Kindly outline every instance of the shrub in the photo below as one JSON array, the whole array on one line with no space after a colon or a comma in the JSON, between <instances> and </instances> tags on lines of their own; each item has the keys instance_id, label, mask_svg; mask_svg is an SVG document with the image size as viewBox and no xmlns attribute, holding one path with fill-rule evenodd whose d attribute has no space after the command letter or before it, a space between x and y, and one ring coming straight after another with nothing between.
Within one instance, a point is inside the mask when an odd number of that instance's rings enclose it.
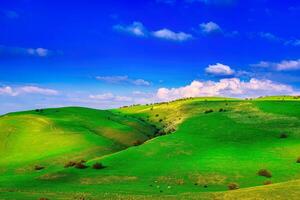
<instances>
[{"instance_id":1,"label":"shrub","mask_svg":"<svg viewBox=\"0 0 300 200\"><path fill-rule=\"evenodd\" d=\"M43 198L39 198L39 200L50 200L48 198L42 197Z\"/></svg>"},{"instance_id":2,"label":"shrub","mask_svg":"<svg viewBox=\"0 0 300 200\"><path fill-rule=\"evenodd\" d=\"M296 163L300 163L300 157L298 157L296 161Z\"/></svg>"},{"instance_id":3,"label":"shrub","mask_svg":"<svg viewBox=\"0 0 300 200\"><path fill-rule=\"evenodd\" d=\"M159 115L160 114L156 114L155 117L158 117Z\"/></svg>"},{"instance_id":4,"label":"shrub","mask_svg":"<svg viewBox=\"0 0 300 200\"><path fill-rule=\"evenodd\" d=\"M64 168L74 167L76 164L76 162L72 161L70 161L64 165Z\"/></svg>"},{"instance_id":5,"label":"shrub","mask_svg":"<svg viewBox=\"0 0 300 200\"><path fill-rule=\"evenodd\" d=\"M281 139L287 138L289 136L285 133L281 133L280 136Z\"/></svg>"},{"instance_id":6,"label":"shrub","mask_svg":"<svg viewBox=\"0 0 300 200\"><path fill-rule=\"evenodd\" d=\"M272 181L268 180L263 182L264 185L268 185L272 184Z\"/></svg>"},{"instance_id":7,"label":"shrub","mask_svg":"<svg viewBox=\"0 0 300 200\"><path fill-rule=\"evenodd\" d=\"M212 113L214 111L211 109L204 111L205 114Z\"/></svg>"},{"instance_id":8,"label":"shrub","mask_svg":"<svg viewBox=\"0 0 300 200\"><path fill-rule=\"evenodd\" d=\"M33 168L38 171L44 169L45 167L38 165L37 165Z\"/></svg>"},{"instance_id":9,"label":"shrub","mask_svg":"<svg viewBox=\"0 0 300 200\"><path fill-rule=\"evenodd\" d=\"M159 122L162 122L163 120L164 119L159 119Z\"/></svg>"},{"instance_id":10,"label":"shrub","mask_svg":"<svg viewBox=\"0 0 300 200\"><path fill-rule=\"evenodd\" d=\"M239 185L236 183L229 183L227 186L229 190L234 190L239 189Z\"/></svg>"},{"instance_id":11,"label":"shrub","mask_svg":"<svg viewBox=\"0 0 300 200\"><path fill-rule=\"evenodd\" d=\"M88 166L85 165L84 162L79 162L75 164L75 168L80 169L86 169Z\"/></svg>"},{"instance_id":12,"label":"shrub","mask_svg":"<svg viewBox=\"0 0 300 200\"><path fill-rule=\"evenodd\" d=\"M224 112L225 111L222 107L221 109L220 107L219 112Z\"/></svg>"},{"instance_id":13,"label":"shrub","mask_svg":"<svg viewBox=\"0 0 300 200\"><path fill-rule=\"evenodd\" d=\"M106 167L101 163L97 163L99 162L95 163L92 165L93 170L94 169L102 169Z\"/></svg>"},{"instance_id":14,"label":"shrub","mask_svg":"<svg viewBox=\"0 0 300 200\"><path fill-rule=\"evenodd\" d=\"M271 178L272 176L271 172L266 169L263 169L259 170L257 174L260 176L263 176L267 178Z\"/></svg>"}]
</instances>

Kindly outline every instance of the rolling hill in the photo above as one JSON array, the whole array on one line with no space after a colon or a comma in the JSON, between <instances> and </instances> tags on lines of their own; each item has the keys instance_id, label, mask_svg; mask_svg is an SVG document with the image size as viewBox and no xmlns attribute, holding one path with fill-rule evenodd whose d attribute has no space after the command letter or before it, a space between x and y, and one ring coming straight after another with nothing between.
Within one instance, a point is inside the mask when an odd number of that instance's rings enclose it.
<instances>
[{"instance_id":1,"label":"rolling hill","mask_svg":"<svg viewBox=\"0 0 300 200\"><path fill-rule=\"evenodd\" d=\"M300 154L300 103L296 97L271 97L251 100L243 100L227 98L195 98L178 100L171 102L147 105L138 105L105 111L76 107L39 110L7 114L0 118L0 162L0 199L37 199L41 198L56 199L299 199L296 189L300 184L300 163L296 162ZM86 159L86 170L72 167L64 168L65 163ZM96 163L102 163L105 167L96 171L92 166ZM37 164L46 168L39 170L33 169ZM234 190L228 191L228 185L234 185Z\"/></svg>"}]
</instances>

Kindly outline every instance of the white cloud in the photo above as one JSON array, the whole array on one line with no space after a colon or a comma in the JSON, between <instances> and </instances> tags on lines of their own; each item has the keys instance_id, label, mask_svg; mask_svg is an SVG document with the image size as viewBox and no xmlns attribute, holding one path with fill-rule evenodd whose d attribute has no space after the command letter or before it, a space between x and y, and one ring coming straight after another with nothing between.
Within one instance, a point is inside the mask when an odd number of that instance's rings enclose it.
<instances>
[{"instance_id":1,"label":"white cloud","mask_svg":"<svg viewBox=\"0 0 300 200\"><path fill-rule=\"evenodd\" d=\"M93 100L99 101L103 101L120 102L128 102L132 101L132 98L128 96L121 96L115 95L111 93L102 93L104 94L89 95L89 98Z\"/></svg>"},{"instance_id":2,"label":"white cloud","mask_svg":"<svg viewBox=\"0 0 300 200\"><path fill-rule=\"evenodd\" d=\"M97 76L96 79L99 80L110 83L114 83L127 82L128 78L128 76Z\"/></svg>"},{"instance_id":3,"label":"white cloud","mask_svg":"<svg viewBox=\"0 0 300 200\"><path fill-rule=\"evenodd\" d=\"M116 84L130 84L138 86L150 86L150 82L147 81L142 79L131 79L127 76L97 76L96 79L102 81L109 83Z\"/></svg>"},{"instance_id":4,"label":"white cloud","mask_svg":"<svg viewBox=\"0 0 300 200\"><path fill-rule=\"evenodd\" d=\"M268 68L272 68L278 71L287 71L296 70L300 70L300 59L296 60L284 60L280 62L276 63L277 62L272 62L262 61L256 64L251 65L251 66L260 67Z\"/></svg>"},{"instance_id":5,"label":"white cloud","mask_svg":"<svg viewBox=\"0 0 300 200\"><path fill-rule=\"evenodd\" d=\"M138 79L134 80L131 80L134 85L141 86L148 86L151 84L149 82L142 79Z\"/></svg>"},{"instance_id":6,"label":"white cloud","mask_svg":"<svg viewBox=\"0 0 300 200\"><path fill-rule=\"evenodd\" d=\"M279 37L274 35L274 34L267 32L261 32L260 31L259 36L268 40L275 41L280 41L283 40Z\"/></svg>"},{"instance_id":7,"label":"white cloud","mask_svg":"<svg viewBox=\"0 0 300 200\"><path fill-rule=\"evenodd\" d=\"M293 39L295 40L290 40L285 42L285 45L299 46L300 46L300 39Z\"/></svg>"},{"instance_id":8,"label":"white cloud","mask_svg":"<svg viewBox=\"0 0 300 200\"><path fill-rule=\"evenodd\" d=\"M36 94L50 96L57 95L60 93L56 90L45 88L43 88L35 86L27 86L17 87L13 88L9 86L3 86L5 87L0 87L0 95L17 96L25 94Z\"/></svg>"},{"instance_id":9,"label":"white cloud","mask_svg":"<svg viewBox=\"0 0 300 200\"><path fill-rule=\"evenodd\" d=\"M259 63L255 64L251 64L252 67L261 67L266 68L271 66L271 63L266 61L260 61Z\"/></svg>"},{"instance_id":10,"label":"white cloud","mask_svg":"<svg viewBox=\"0 0 300 200\"><path fill-rule=\"evenodd\" d=\"M118 31L125 32L132 34L136 36L142 37L147 36L148 32L142 23L140 22L134 21L136 22L134 22L130 25L115 25L113 28Z\"/></svg>"},{"instance_id":11,"label":"white cloud","mask_svg":"<svg viewBox=\"0 0 300 200\"><path fill-rule=\"evenodd\" d=\"M38 56L43 57L47 56L49 54L49 50L48 49L40 48L32 49L34 48L30 48L27 50L30 55L34 55Z\"/></svg>"},{"instance_id":12,"label":"white cloud","mask_svg":"<svg viewBox=\"0 0 300 200\"><path fill-rule=\"evenodd\" d=\"M299 70L300 68L300 59L298 60L284 60L279 63L276 64L276 69L280 71L293 70Z\"/></svg>"},{"instance_id":13,"label":"white cloud","mask_svg":"<svg viewBox=\"0 0 300 200\"><path fill-rule=\"evenodd\" d=\"M160 38L162 39L178 41L183 41L187 40L192 39L192 35L190 34L189 34L182 32L177 32L177 33L165 28L160 30L159 30L152 33L154 37Z\"/></svg>"},{"instance_id":14,"label":"white cloud","mask_svg":"<svg viewBox=\"0 0 300 200\"><path fill-rule=\"evenodd\" d=\"M270 95L291 94L295 92L292 87L288 85L276 83L269 80L260 80L252 78L250 81L242 81L237 78L232 78L228 79L222 79L218 82L210 81L194 81L189 85L183 87L177 88L170 88L172 89L163 88L159 88L156 95L158 99L165 101L174 100L174 99L190 97L211 96L241 97L256 97L266 95Z\"/></svg>"},{"instance_id":15,"label":"white cloud","mask_svg":"<svg viewBox=\"0 0 300 200\"><path fill-rule=\"evenodd\" d=\"M10 86L3 86L5 87L0 87L0 95L3 95L16 96L16 94Z\"/></svg>"},{"instance_id":16,"label":"white cloud","mask_svg":"<svg viewBox=\"0 0 300 200\"><path fill-rule=\"evenodd\" d=\"M199 25L201 30L203 33L207 33L220 32L222 31L219 25L214 22L210 21L211 22L203 23Z\"/></svg>"},{"instance_id":17,"label":"white cloud","mask_svg":"<svg viewBox=\"0 0 300 200\"><path fill-rule=\"evenodd\" d=\"M20 87L22 88L17 89L18 93L23 94L21 93L30 94L38 94L50 96L54 95L58 95L59 92L56 90L45 88L43 88L35 86L23 86L25 87Z\"/></svg>"},{"instance_id":18,"label":"white cloud","mask_svg":"<svg viewBox=\"0 0 300 200\"><path fill-rule=\"evenodd\" d=\"M218 63L214 65L209 65L205 70L206 73L217 76L225 76L232 75L236 72L227 65L221 64L222 63Z\"/></svg>"},{"instance_id":19,"label":"white cloud","mask_svg":"<svg viewBox=\"0 0 300 200\"><path fill-rule=\"evenodd\" d=\"M293 39L284 38L280 37L268 32L259 32L258 35L260 37L267 40L272 41L278 42L280 43L288 46L292 46L296 47L300 46L300 39L291 38Z\"/></svg>"},{"instance_id":20,"label":"white cloud","mask_svg":"<svg viewBox=\"0 0 300 200\"><path fill-rule=\"evenodd\" d=\"M129 33L136 36L143 37L151 36L152 37L163 39L174 41L185 41L194 37L190 34L182 32L175 32L169 29L165 28L155 31L148 31L144 25L140 22L136 22L138 21L134 22L130 25L126 25L126 26L118 24L118 25L113 26L114 29L118 31Z\"/></svg>"},{"instance_id":21,"label":"white cloud","mask_svg":"<svg viewBox=\"0 0 300 200\"><path fill-rule=\"evenodd\" d=\"M99 100L110 100L114 98L114 95L111 93L102 93L104 94L90 95L89 98Z\"/></svg>"},{"instance_id":22,"label":"white cloud","mask_svg":"<svg viewBox=\"0 0 300 200\"><path fill-rule=\"evenodd\" d=\"M60 54L63 52L57 51L53 51L43 48L30 48L16 47L12 47L8 46L0 45L0 54L18 55L21 56L30 56L45 57L54 54Z\"/></svg>"}]
</instances>

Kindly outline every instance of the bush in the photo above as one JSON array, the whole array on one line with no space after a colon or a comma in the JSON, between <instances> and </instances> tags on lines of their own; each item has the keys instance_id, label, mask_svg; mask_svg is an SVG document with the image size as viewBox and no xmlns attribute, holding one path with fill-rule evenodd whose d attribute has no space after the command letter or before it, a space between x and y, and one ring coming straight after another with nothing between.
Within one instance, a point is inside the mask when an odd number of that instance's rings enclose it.
<instances>
[{"instance_id":1,"label":"bush","mask_svg":"<svg viewBox=\"0 0 300 200\"><path fill-rule=\"evenodd\" d=\"M50 200L48 198L42 197L43 198L39 198L39 200Z\"/></svg>"},{"instance_id":2,"label":"bush","mask_svg":"<svg viewBox=\"0 0 300 200\"><path fill-rule=\"evenodd\" d=\"M289 136L285 133L281 133L280 136L281 139L287 138Z\"/></svg>"},{"instance_id":3,"label":"bush","mask_svg":"<svg viewBox=\"0 0 300 200\"><path fill-rule=\"evenodd\" d=\"M239 189L239 185L236 183L229 183L227 186L229 190L234 190Z\"/></svg>"},{"instance_id":4,"label":"bush","mask_svg":"<svg viewBox=\"0 0 300 200\"><path fill-rule=\"evenodd\" d=\"M82 160L82 161L79 162L75 164L75 168L80 169L87 169L85 168L89 167L84 164L86 162Z\"/></svg>"},{"instance_id":5,"label":"bush","mask_svg":"<svg viewBox=\"0 0 300 200\"><path fill-rule=\"evenodd\" d=\"M155 117L158 117L159 115L160 114L156 114Z\"/></svg>"},{"instance_id":6,"label":"bush","mask_svg":"<svg viewBox=\"0 0 300 200\"><path fill-rule=\"evenodd\" d=\"M64 168L74 167L76 164L76 162L72 161L70 161L64 165Z\"/></svg>"},{"instance_id":7,"label":"bush","mask_svg":"<svg viewBox=\"0 0 300 200\"><path fill-rule=\"evenodd\" d=\"M38 165L37 165L33 168L38 171L44 169L45 167Z\"/></svg>"},{"instance_id":8,"label":"bush","mask_svg":"<svg viewBox=\"0 0 300 200\"><path fill-rule=\"evenodd\" d=\"M93 170L94 169L102 169L106 167L101 163L97 163L99 162L95 163L92 165Z\"/></svg>"},{"instance_id":9,"label":"bush","mask_svg":"<svg viewBox=\"0 0 300 200\"><path fill-rule=\"evenodd\" d=\"M300 163L300 157L298 157L296 161L296 163Z\"/></svg>"},{"instance_id":10,"label":"bush","mask_svg":"<svg viewBox=\"0 0 300 200\"><path fill-rule=\"evenodd\" d=\"M164 119L159 119L159 122L162 122L163 120Z\"/></svg>"},{"instance_id":11,"label":"bush","mask_svg":"<svg viewBox=\"0 0 300 200\"><path fill-rule=\"evenodd\" d=\"M272 184L272 181L268 180L263 182L264 185L268 185Z\"/></svg>"},{"instance_id":12,"label":"bush","mask_svg":"<svg viewBox=\"0 0 300 200\"><path fill-rule=\"evenodd\" d=\"M214 111L211 109L204 111L205 114L212 113Z\"/></svg>"},{"instance_id":13,"label":"bush","mask_svg":"<svg viewBox=\"0 0 300 200\"><path fill-rule=\"evenodd\" d=\"M260 176L263 176L267 178L271 178L272 176L271 172L266 169L263 169L259 170L257 174Z\"/></svg>"}]
</instances>

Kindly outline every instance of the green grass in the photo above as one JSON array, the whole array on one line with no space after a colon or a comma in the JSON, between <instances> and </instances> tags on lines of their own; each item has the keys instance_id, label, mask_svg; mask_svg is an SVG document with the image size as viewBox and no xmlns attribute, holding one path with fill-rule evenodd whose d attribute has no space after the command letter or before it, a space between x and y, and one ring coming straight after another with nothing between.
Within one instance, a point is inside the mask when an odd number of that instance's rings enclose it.
<instances>
[{"instance_id":1,"label":"green grass","mask_svg":"<svg viewBox=\"0 0 300 200\"><path fill-rule=\"evenodd\" d=\"M83 197L87 199L249 199L299 199L296 189L300 184L300 164L295 163L300 154L300 102L291 97L289 101L278 100L276 96L268 99L244 100L221 98L196 98L152 105L142 105L104 111L82 108L47 109L42 112L33 111L8 114L0 118L0 158L0 199L37 199L41 197L52 199L79 199ZM63 162L86 158L88 169L63 168ZM273 173L271 179L256 175L259 169L267 169ZM227 185L232 182L238 183L241 189L228 192ZM102 162L107 168L96 170L89 166L96 162ZM38 172L31 168L40 163L47 168ZM132 146L138 140L147 142L139 146ZM266 186L262 184L268 179L274 183ZM288 138L280 138L281 133L286 133ZM205 113L208 109L214 112Z\"/></svg>"}]
</instances>

